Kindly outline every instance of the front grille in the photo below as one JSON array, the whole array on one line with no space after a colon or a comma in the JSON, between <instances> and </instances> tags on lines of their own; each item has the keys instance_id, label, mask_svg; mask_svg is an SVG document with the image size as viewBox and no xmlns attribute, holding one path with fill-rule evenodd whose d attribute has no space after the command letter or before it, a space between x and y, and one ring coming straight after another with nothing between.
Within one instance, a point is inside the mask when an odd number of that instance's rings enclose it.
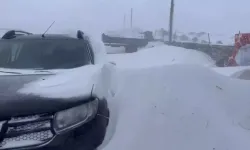
<instances>
[{"instance_id":1,"label":"front grille","mask_svg":"<svg viewBox=\"0 0 250 150\"><path fill-rule=\"evenodd\" d=\"M6 129L3 141L1 142L0 143L0 149L13 148L23 147L30 146L34 146L45 143L49 141L53 138L52 123L51 124L53 117L52 115L42 114L44 115L39 115L20 117L15 117L8 121L6 125Z\"/></svg>"}]
</instances>

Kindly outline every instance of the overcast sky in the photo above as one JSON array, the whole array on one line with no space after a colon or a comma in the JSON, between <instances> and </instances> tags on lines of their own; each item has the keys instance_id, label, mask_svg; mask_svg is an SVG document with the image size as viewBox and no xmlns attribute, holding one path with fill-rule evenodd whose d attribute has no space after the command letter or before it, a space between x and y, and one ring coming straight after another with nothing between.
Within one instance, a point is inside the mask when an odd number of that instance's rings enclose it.
<instances>
[{"instance_id":1,"label":"overcast sky","mask_svg":"<svg viewBox=\"0 0 250 150\"><path fill-rule=\"evenodd\" d=\"M0 28L19 28L36 32L43 32L55 19L56 23L51 30L58 30L78 28L99 32L114 29L119 29L123 27L123 19L125 13L127 16L127 27L129 27L129 19L130 7L134 8L134 26L144 29L153 30L159 28L168 28L168 23L170 0L0 0ZM175 0L175 11L174 30L187 32L188 31L193 31L197 32L204 31L215 34L233 34L239 31L246 32L250 32L250 19L246 19L250 17L249 0Z\"/></svg>"}]
</instances>

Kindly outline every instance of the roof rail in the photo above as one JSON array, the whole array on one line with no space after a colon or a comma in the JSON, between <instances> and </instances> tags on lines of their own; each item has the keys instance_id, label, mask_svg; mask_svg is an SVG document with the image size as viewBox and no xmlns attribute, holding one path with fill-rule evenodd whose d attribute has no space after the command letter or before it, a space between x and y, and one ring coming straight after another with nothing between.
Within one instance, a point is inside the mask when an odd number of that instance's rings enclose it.
<instances>
[{"instance_id":1,"label":"roof rail","mask_svg":"<svg viewBox=\"0 0 250 150\"><path fill-rule=\"evenodd\" d=\"M25 31L19 30L11 30L7 32L2 36L2 39L10 39L14 38L18 36L25 35L29 35L33 34Z\"/></svg>"}]
</instances>

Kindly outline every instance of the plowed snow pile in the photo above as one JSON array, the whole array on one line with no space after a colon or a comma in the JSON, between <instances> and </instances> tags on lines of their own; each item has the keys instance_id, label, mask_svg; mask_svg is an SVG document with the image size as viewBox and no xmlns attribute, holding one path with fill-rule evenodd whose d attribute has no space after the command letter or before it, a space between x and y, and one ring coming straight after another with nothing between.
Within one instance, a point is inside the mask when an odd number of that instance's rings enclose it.
<instances>
[{"instance_id":1,"label":"plowed snow pile","mask_svg":"<svg viewBox=\"0 0 250 150\"><path fill-rule=\"evenodd\" d=\"M143 49L135 53L127 54L117 54L111 55L109 56L109 60L116 62L118 66L123 67L131 68L132 67L138 68L156 66L160 66L168 64L184 64L182 63L189 64L197 64L205 66L214 66L215 62L207 55L201 52L193 50L189 50L184 48L175 47L171 46L162 45L160 46L153 47L151 48Z\"/></svg>"},{"instance_id":2,"label":"plowed snow pile","mask_svg":"<svg viewBox=\"0 0 250 150\"><path fill-rule=\"evenodd\" d=\"M150 49L133 54L122 56L117 55L111 59L117 63L117 71L114 79L117 83L118 87L114 96L109 99L109 106L111 110L110 122L105 140L103 144L99 149L106 150L250 150L250 102L249 81L230 78L217 73L209 67L203 67L213 65L199 53L191 55L187 50L181 51L171 47L164 47ZM163 48L169 48L169 55L163 55ZM199 59L194 56L201 56Z\"/></svg>"},{"instance_id":3,"label":"plowed snow pile","mask_svg":"<svg viewBox=\"0 0 250 150\"><path fill-rule=\"evenodd\" d=\"M236 78L246 80L250 80L250 66L243 66L239 67L230 67L216 68L218 67L214 68L213 69L213 70L223 75L233 77L231 78Z\"/></svg>"}]
</instances>

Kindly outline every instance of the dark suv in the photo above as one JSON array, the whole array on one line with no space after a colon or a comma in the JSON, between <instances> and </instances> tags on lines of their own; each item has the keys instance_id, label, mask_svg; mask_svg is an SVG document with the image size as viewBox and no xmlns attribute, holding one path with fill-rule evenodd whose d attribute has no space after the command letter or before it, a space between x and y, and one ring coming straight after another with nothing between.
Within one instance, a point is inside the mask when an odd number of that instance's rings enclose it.
<instances>
[{"instance_id":1,"label":"dark suv","mask_svg":"<svg viewBox=\"0 0 250 150\"><path fill-rule=\"evenodd\" d=\"M35 81L58 75L52 70L62 70L66 71L72 69L90 65L94 65L94 53L91 44L82 31L78 31L75 37L59 34L55 35L49 34L43 35L33 34L26 32L13 30L6 33L0 40L0 150L11 149L50 149L55 150L59 149L72 150L76 149L83 150L93 150L101 144L105 136L106 130L108 124L109 112L107 102L105 98L98 97L89 90L89 94L82 96L73 96L66 98L44 96L33 94L25 94L18 92L23 86Z\"/></svg>"}]
</instances>

